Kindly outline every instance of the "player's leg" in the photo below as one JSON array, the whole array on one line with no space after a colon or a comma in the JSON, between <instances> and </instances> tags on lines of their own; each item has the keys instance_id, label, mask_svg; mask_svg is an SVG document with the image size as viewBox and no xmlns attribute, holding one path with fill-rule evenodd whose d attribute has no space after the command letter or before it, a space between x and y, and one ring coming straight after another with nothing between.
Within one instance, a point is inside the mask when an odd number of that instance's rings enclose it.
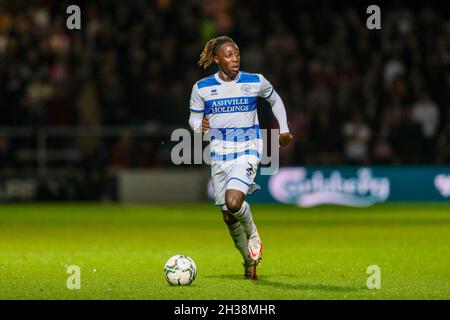
<instances>
[{"instance_id":1,"label":"player's leg","mask_svg":"<svg viewBox=\"0 0 450 320\"><path fill-rule=\"evenodd\" d=\"M245 194L243 191L235 189L227 189L225 193L225 202L227 207L229 211L237 220L241 222L243 226L248 238L257 231L250 211L248 203L245 200Z\"/></svg>"},{"instance_id":2,"label":"player's leg","mask_svg":"<svg viewBox=\"0 0 450 320\"><path fill-rule=\"evenodd\" d=\"M227 189L225 193L225 201L227 208L242 225L249 240L249 250L253 260L258 261L261 256L263 248L256 226L253 219L249 204L245 201L245 197L255 177L258 164L258 161L249 161L246 158L245 162L241 161L236 161L231 172L230 177L228 180Z\"/></svg>"},{"instance_id":3,"label":"player's leg","mask_svg":"<svg viewBox=\"0 0 450 320\"><path fill-rule=\"evenodd\" d=\"M229 230L229 233L236 247L241 254L244 260L244 265L249 259L248 238L241 224L227 209L225 205L225 195L228 178L228 171L231 164L223 163L213 163L211 166L212 179L215 199L215 204L221 207L223 216L223 219Z\"/></svg>"},{"instance_id":4,"label":"player's leg","mask_svg":"<svg viewBox=\"0 0 450 320\"><path fill-rule=\"evenodd\" d=\"M256 268L260 261L263 248L250 211L250 206L245 200L245 194L239 190L231 189L227 189L225 199L227 206L234 212L227 211L228 217L232 217L234 222L236 220L242 229L243 237L245 238L247 246L247 260L244 256L244 278L253 280L257 280Z\"/></svg>"},{"instance_id":5,"label":"player's leg","mask_svg":"<svg viewBox=\"0 0 450 320\"><path fill-rule=\"evenodd\" d=\"M225 203L229 211L241 222L248 237L250 238L258 233L250 210L250 205L245 200L249 188L254 182L258 165L257 159L253 159L244 157L235 160L229 175L228 181L225 194Z\"/></svg>"},{"instance_id":6,"label":"player's leg","mask_svg":"<svg viewBox=\"0 0 450 320\"><path fill-rule=\"evenodd\" d=\"M245 264L251 261L251 260L248 248L248 240L245 232L240 222L228 211L222 208L223 219L229 230L230 235L234 242L236 247L239 251L243 258Z\"/></svg>"},{"instance_id":7,"label":"player's leg","mask_svg":"<svg viewBox=\"0 0 450 320\"><path fill-rule=\"evenodd\" d=\"M253 219L249 204L245 200L245 193L239 190L233 189L227 189L225 195L225 199L226 205L231 214L241 223L248 239L248 245L251 258L256 261L260 259L262 253L263 247L261 243L260 237Z\"/></svg>"}]
</instances>

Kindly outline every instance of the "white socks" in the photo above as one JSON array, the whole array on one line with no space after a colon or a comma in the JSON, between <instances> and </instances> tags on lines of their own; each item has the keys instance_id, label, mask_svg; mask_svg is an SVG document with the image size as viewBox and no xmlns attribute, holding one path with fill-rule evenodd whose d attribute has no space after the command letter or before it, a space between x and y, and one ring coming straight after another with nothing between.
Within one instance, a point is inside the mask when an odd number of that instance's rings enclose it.
<instances>
[{"instance_id":1,"label":"white socks","mask_svg":"<svg viewBox=\"0 0 450 320\"><path fill-rule=\"evenodd\" d=\"M249 238L256 233L257 235L257 231L256 226L253 221L252 215L250 209L250 205L245 201L244 201L241 208L240 208L238 212L234 213L232 213L235 218L240 222L247 236L247 238Z\"/></svg>"},{"instance_id":2,"label":"white socks","mask_svg":"<svg viewBox=\"0 0 450 320\"><path fill-rule=\"evenodd\" d=\"M235 223L230 225L227 224L228 229L231 236L235 244L235 246L240 252L245 261L247 261L251 260L249 251L248 246L248 240L245 232L240 222L239 221Z\"/></svg>"}]
</instances>

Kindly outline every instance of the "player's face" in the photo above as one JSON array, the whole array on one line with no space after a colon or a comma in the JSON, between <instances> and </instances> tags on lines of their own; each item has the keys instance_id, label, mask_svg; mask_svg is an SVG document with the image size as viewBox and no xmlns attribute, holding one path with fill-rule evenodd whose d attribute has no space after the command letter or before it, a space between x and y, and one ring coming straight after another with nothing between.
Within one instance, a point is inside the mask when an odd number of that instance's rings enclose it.
<instances>
[{"instance_id":1,"label":"player's face","mask_svg":"<svg viewBox=\"0 0 450 320\"><path fill-rule=\"evenodd\" d=\"M215 62L219 65L220 69L230 77L234 78L239 71L240 63L240 54L239 49L234 42L226 42L216 49Z\"/></svg>"}]
</instances>

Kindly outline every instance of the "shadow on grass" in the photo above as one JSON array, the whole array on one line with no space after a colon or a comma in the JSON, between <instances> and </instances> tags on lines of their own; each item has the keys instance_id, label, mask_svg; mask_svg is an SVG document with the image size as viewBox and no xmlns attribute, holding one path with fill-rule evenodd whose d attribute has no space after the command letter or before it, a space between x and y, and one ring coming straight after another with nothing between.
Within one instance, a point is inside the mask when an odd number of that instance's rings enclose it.
<instances>
[{"instance_id":1,"label":"shadow on grass","mask_svg":"<svg viewBox=\"0 0 450 320\"><path fill-rule=\"evenodd\" d=\"M334 285L320 284L293 283L287 283L276 281L267 280L268 276L260 276L257 281L252 281L253 284L259 286L267 286L272 287L277 289L290 290L316 290L332 292L350 292L362 290L366 287L355 287ZM242 276L234 274L228 274L226 275L204 276L207 278L226 279L231 280L246 281L250 280L243 280ZM294 275L283 275L283 277L291 279L291 281L296 278Z\"/></svg>"},{"instance_id":2,"label":"shadow on grass","mask_svg":"<svg viewBox=\"0 0 450 320\"><path fill-rule=\"evenodd\" d=\"M220 279L225 280L223 279L232 280L238 280L242 281L243 279L241 275L237 274L229 274L225 275L206 275L202 277L207 278L216 279Z\"/></svg>"},{"instance_id":3,"label":"shadow on grass","mask_svg":"<svg viewBox=\"0 0 450 320\"><path fill-rule=\"evenodd\" d=\"M351 292L361 290L361 288L355 287L343 286L335 285L317 284L295 283L286 283L261 279L259 279L253 283L255 283L255 285L268 286L279 289L288 290L316 290L332 292Z\"/></svg>"}]
</instances>

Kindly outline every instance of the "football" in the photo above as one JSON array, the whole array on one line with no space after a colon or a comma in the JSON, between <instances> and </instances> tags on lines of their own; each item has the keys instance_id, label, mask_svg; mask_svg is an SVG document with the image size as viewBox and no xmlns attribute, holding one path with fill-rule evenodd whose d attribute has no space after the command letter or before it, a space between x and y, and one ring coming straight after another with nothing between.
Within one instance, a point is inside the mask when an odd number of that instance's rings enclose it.
<instances>
[{"instance_id":1,"label":"football","mask_svg":"<svg viewBox=\"0 0 450 320\"><path fill-rule=\"evenodd\" d=\"M175 255L168 260L165 264L164 269L164 274L165 278L169 284L174 285L182 286L191 284L195 280L197 273L197 268L195 263L190 257L183 255Z\"/></svg>"}]
</instances>

